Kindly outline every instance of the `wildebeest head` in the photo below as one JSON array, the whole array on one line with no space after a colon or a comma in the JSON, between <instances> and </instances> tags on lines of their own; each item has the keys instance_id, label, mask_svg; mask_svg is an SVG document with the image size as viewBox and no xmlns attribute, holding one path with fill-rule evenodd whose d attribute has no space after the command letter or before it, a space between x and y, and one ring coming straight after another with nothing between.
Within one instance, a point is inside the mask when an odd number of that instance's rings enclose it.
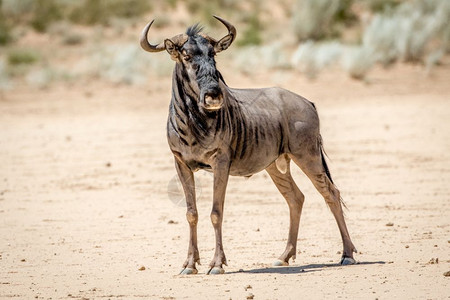
<instances>
[{"instance_id":1,"label":"wildebeest head","mask_svg":"<svg viewBox=\"0 0 450 300\"><path fill-rule=\"evenodd\" d=\"M208 111L214 111L220 109L223 103L223 94L220 88L219 81L219 76L214 58L215 54L228 48L234 40L236 36L236 30L234 26L225 20L217 16L213 16L227 27L228 34L218 41L201 32L202 28L198 24L188 28L187 33L177 35L170 39L165 39L163 44L155 45L150 44L147 38L148 32L154 20L147 24L142 33L140 41L141 47L148 52L159 52L165 50L169 53L171 57L185 72L189 79L189 85L196 95L200 104Z\"/></svg>"}]
</instances>

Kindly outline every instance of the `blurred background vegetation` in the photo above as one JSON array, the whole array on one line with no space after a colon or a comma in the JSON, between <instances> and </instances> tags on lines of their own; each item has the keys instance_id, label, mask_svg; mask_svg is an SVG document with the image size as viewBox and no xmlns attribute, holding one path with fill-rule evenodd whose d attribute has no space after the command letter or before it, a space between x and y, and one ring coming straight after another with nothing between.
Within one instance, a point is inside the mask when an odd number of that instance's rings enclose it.
<instances>
[{"instance_id":1,"label":"blurred background vegetation","mask_svg":"<svg viewBox=\"0 0 450 300\"><path fill-rule=\"evenodd\" d=\"M422 64L425 72L440 64L450 51L450 0L283 0L279 1L197 0L168 0L164 1L132 0L0 0L0 89L9 89L26 84L44 88L56 82L82 82L94 79L123 84L145 84L149 75L170 76L173 64L169 58L158 55L149 55L140 49L137 40L143 26L151 19L156 19L150 38L156 42L185 30L187 26L200 22L207 27L207 33L224 35L223 26L210 16L217 14L229 20L236 25L238 32L236 47L226 57L238 71L249 76L254 72L274 69L291 70L312 79L326 68L340 68L353 78L364 80L371 68L378 65L386 68L396 63Z\"/></svg>"}]
</instances>

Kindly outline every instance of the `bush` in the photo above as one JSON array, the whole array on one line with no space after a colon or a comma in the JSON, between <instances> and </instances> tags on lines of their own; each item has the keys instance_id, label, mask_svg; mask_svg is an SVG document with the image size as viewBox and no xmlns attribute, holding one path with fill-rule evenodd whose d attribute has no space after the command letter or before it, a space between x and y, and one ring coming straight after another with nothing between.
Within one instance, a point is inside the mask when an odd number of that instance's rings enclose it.
<instances>
[{"instance_id":1,"label":"bush","mask_svg":"<svg viewBox=\"0 0 450 300\"><path fill-rule=\"evenodd\" d=\"M395 8L375 15L364 31L361 45L353 46L347 46L338 42L318 43L310 41L300 45L292 58L292 64L298 69L309 77L315 77L320 70L327 66L339 61L344 69L348 72L351 77L358 79L363 79L372 66L377 63L387 66L399 60L406 62L418 62L425 63L428 71L432 66L437 65L444 54L450 47L450 0L418 0L400 4Z\"/></svg>"},{"instance_id":2,"label":"bush","mask_svg":"<svg viewBox=\"0 0 450 300\"><path fill-rule=\"evenodd\" d=\"M408 62L412 62L423 61L424 57L429 50L428 48L437 42L441 43L443 48L447 46L450 32L450 1L446 0L423 0L410 3L404 3L398 6L395 10L376 15L365 31L363 37L363 44L365 48L370 49L374 53L376 60L386 65L394 62L398 59Z\"/></svg>"},{"instance_id":3,"label":"bush","mask_svg":"<svg viewBox=\"0 0 450 300\"><path fill-rule=\"evenodd\" d=\"M283 48L282 44L278 43L274 43L269 45L259 46L250 46L242 48L237 51L235 56L234 61L236 68L240 70L243 74L251 74L263 68L266 69L285 69L291 67L285 53L283 53Z\"/></svg>"},{"instance_id":4,"label":"bush","mask_svg":"<svg viewBox=\"0 0 450 300\"><path fill-rule=\"evenodd\" d=\"M308 42L301 44L295 52L292 57L292 62L293 66L305 74L309 78L315 78L320 70L333 64L337 62L340 58L343 50L343 46L339 42L335 41L319 43L308 41Z\"/></svg>"},{"instance_id":5,"label":"bush","mask_svg":"<svg viewBox=\"0 0 450 300\"><path fill-rule=\"evenodd\" d=\"M0 46L8 44L10 41L11 43L12 37L10 31L10 26L7 24L3 15L0 10Z\"/></svg>"},{"instance_id":6,"label":"bush","mask_svg":"<svg viewBox=\"0 0 450 300\"><path fill-rule=\"evenodd\" d=\"M258 12L253 12L249 17L246 23L248 24L247 27L243 33L241 38L237 41L237 46L259 45L262 43L262 39L261 34L262 26L261 21L260 21Z\"/></svg>"},{"instance_id":7,"label":"bush","mask_svg":"<svg viewBox=\"0 0 450 300\"><path fill-rule=\"evenodd\" d=\"M30 24L36 31L41 32L46 32L47 29L52 22L59 20L63 17L61 7L57 4L56 0L36 0L34 4L33 11L33 15Z\"/></svg>"},{"instance_id":8,"label":"bush","mask_svg":"<svg viewBox=\"0 0 450 300\"><path fill-rule=\"evenodd\" d=\"M333 31L333 24L340 7L340 0L297 0L294 6L292 19L293 25L294 33L299 41L303 41L309 39L321 39L327 36L330 36Z\"/></svg>"},{"instance_id":9,"label":"bush","mask_svg":"<svg viewBox=\"0 0 450 300\"><path fill-rule=\"evenodd\" d=\"M146 0L84 0L79 5L74 7L69 14L69 18L72 22L89 25L99 24L108 25L110 21L113 17L124 18L131 18L141 16L151 9L151 2Z\"/></svg>"},{"instance_id":10,"label":"bush","mask_svg":"<svg viewBox=\"0 0 450 300\"><path fill-rule=\"evenodd\" d=\"M10 65L19 65L24 64L24 65L36 63L39 59L39 54L34 51L25 49L15 49L9 53L7 58Z\"/></svg>"},{"instance_id":11,"label":"bush","mask_svg":"<svg viewBox=\"0 0 450 300\"><path fill-rule=\"evenodd\" d=\"M399 0L369 0L368 3L369 9L373 12L380 13L385 11L390 10L394 8L401 3L400 2Z\"/></svg>"},{"instance_id":12,"label":"bush","mask_svg":"<svg viewBox=\"0 0 450 300\"><path fill-rule=\"evenodd\" d=\"M2 90L10 89L11 85L9 78L9 74L7 73L6 66L3 60L1 58L0 61L0 99L2 95Z\"/></svg>"},{"instance_id":13,"label":"bush","mask_svg":"<svg viewBox=\"0 0 450 300\"><path fill-rule=\"evenodd\" d=\"M348 47L346 48L342 63L343 66L346 71L352 78L361 80L365 78L367 74L374 64L374 59L372 51L363 47L359 47Z\"/></svg>"},{"instance_id":14,"label":"bush","mask_svg":"<svg viewBox=\"0 0 450 300\"><path fill-rule=\"evenodd\" d=\"M1 0L0 2L1 10L5 17L9 18L7 19L12 19L16 21L19 20L33 12L35 5L34 0Z\"/></svg>"}]
</instances>

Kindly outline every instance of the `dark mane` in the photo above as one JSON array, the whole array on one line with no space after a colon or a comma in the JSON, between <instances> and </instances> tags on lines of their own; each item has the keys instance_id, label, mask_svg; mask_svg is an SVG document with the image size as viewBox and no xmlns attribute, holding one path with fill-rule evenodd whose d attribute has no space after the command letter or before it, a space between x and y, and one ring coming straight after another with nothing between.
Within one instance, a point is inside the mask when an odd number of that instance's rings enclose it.
<instances>
[{"instance_id":1,"label":"dark mane","mask_svg":"<svg viewBox=\"0 0 450 300\"><path fill-rule=\"evenodd\" d=\"M189 27L186 32L186 34L190 37L194 36L201 32L203 29L203 27L198 23L194 25Z\"/></svg>"}]
</instances>

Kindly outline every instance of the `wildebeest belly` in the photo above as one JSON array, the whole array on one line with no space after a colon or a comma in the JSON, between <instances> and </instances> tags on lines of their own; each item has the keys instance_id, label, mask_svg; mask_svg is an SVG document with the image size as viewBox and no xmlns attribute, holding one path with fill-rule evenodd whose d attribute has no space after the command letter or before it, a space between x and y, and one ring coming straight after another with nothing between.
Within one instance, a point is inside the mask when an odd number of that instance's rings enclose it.
<instances>
[{"instance_id":1,"label":"wildebeest belly","mask_svg":"<svg viewBox=\"0 0 450 300\"><path fill-rule=\"evenodd\" d=\"M249 146L243 154L237 152L229 154L230 164L230 175L235 176L250 176L263 170L275 160L279 157L279 148L276 144L262 146L261 144L258 146ZM194 149L190 149L186 148L180 151L181 152L176 151L183 162L194 172L200 170L213 171L212 167L215 163L215 155L209 155L215 153L215 151L191 151Z\"/></svg>"},{"instance_id":2,"label":"wildebeest belly","mask_svg":"<svg viewBox=\"0 0 450 300\"><path fill-rule=\"evenodd\" d=\"M230 175L237 176L249 176L259 172L266 168L274 161L279 157L280 153L279 146L275 143L264 143L266 144L253 145L247 148L243 154L235 153L235 157L232 158L230 168Z\"/></svg>"}]
</instances>

